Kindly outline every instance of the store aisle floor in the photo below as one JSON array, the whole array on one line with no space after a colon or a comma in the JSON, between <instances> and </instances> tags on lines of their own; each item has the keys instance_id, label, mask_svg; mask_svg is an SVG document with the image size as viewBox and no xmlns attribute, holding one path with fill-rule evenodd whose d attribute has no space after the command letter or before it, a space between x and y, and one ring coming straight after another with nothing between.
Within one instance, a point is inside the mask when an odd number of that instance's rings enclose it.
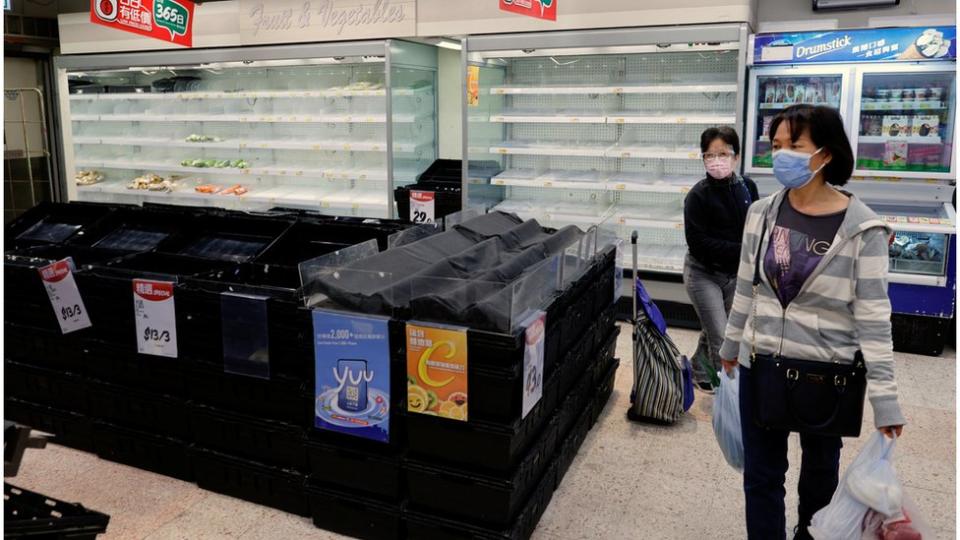
<instances>
[{"instance_id":1,"label":"store aisle floor","mask_svg":"<svg viewBox=\"0 0 960 540\"><path fill-rule=\"evenodd\" d=\"M631 382L629 330L625 326L618 342L618 354L622 361L613 397L586 441L539 524L534 540L627 539L742 539L743 506L739 475L727 466L717 448L710 422L712 398L700 393L690 415L672 428L630 424L625 418ZM79 502L112 516L106 539L200 539L237 538L245 540L288 538L334 539L343 537L314 528L310 520L198 489L195 485L105 461L89 454L53 445L46 449L27 451L20 474L9 482L63 500ZM902 403L910 423L896 451L899 476L941 539L955 537L955 398L956 352L951 348L940 359L897 353L897 371ZM796 489L799 452L798 438L792 437L790 453L794 467L788 474L788 523L795 523ZM691 352L698 336L692 331L670 330L671 335L683 351ZM850 463L869 431L866 427L860 440L847 442L843 454L843 465ZM872 413L867 406L865 424L872 425Z\"/></svg>"}]
</instances>

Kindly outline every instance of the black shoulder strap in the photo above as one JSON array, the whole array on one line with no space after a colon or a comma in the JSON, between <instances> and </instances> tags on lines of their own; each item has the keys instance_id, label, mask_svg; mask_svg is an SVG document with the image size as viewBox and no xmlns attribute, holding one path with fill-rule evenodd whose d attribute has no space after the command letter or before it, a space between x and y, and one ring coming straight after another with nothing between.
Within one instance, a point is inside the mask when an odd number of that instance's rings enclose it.
<instances>
[{"instance_id":1,"label":"black shoulder strap","mask_svg":"<svg viewBox=\"0 0 960 540\"><path fill-rule=\"evenodd\" d=\"M762 256L762 248L767 228L767 210L765 210L761 216L762 226L760 235L758 241L758 245L755 260L755 269L753 281L753 286L758 286L761 282L761 276L760 272Z\"/></svg>"}]
</instances>

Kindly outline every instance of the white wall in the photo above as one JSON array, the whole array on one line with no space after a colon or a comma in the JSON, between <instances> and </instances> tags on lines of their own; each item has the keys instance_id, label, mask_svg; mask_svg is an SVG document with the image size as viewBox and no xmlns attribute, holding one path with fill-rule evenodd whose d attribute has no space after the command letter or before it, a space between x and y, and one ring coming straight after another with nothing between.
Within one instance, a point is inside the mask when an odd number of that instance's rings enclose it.
<instances>
[{"instance_id":1,"label":"white wall","mask_svg":"<svg viewBox=\"0 0 960 540\"><path fill-rule=\"evenodd\" d=\"M4 120L5 150L25 150L24 137L24 126L18 122L23 118L27 118L26 133L32 155L41 149L43 143L42 130L39 124L41 116L38 100L35 93L24 93L23 98L23 115L21 111L20 103L17 99L17 94L4 95ZM16 88L34 88L39 86L38 65L35 60L28 58L5 57L3 75L5 89Z\"/></svg>"},{"instance_id":2,"label":"white wall","mask_svg":"<svg viewBox=\"0 0 960 540\"><path fill-rule=\"evenodd\" d=\"M909 25L908 17L947 14L956 16L956 0L902 0L899 6L892 8L831 12L813 12L811 0L758 0L757 18L758 22L805 21L821 19L838 21L838 28L846 28L867 27L870 17L897 17L901 20L900 24Z\"/></svg>"},{"instance_id":3,"label":"white wall","mask_svg":"<svg viewBox=\"0 0 960 540\"><path fill-rule=\"evenodd\" d=\"M438 97L439 157L446 159L462 159L462 118L461 99L463 91L462 71L460 51L443 48L438 48Z\"/></svg>"}]
</instances>

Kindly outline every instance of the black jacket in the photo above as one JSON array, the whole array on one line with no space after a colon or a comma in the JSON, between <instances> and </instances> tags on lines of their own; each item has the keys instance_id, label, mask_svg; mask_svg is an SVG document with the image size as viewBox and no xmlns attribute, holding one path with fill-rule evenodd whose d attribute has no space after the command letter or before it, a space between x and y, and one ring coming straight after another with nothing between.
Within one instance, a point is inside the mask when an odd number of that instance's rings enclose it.
<instances>
[{"instance_id":1,"label":"black jacket","mask_svg":"<svg viewBox=\"0 0 960 540\"><path fill-rule=\"evenodd\" d=\"M708 176L697 183L686 196L684 204L684 222L686 239L690 254L700 263L710 269L732 275L737 273L740 257L742 237L747 211L751 203L759 199L756 185L750 178L742 177L742 182L736 181L734 177L724 180L716 180Z\"/></svg>"}]
</instances>

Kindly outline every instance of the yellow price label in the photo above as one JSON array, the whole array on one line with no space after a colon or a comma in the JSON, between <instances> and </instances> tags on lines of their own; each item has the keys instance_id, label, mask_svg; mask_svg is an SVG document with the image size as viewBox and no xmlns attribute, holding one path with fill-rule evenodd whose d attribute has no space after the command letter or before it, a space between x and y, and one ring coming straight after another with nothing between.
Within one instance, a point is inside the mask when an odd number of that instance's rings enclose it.
<instances>
[{"instance_id":1,"label":"yellow price label","mask_svg":"<svg viewBox=\"0 0 960 540\"><path fill-rule=\"evenodd\" d=\"M615 123L620 124L621 124L625 123L625 118L621 117L617 117L619 118L615 118Z\"/></svg>"},{"instance_id":2,"label":"yellow price label","mask_svg":"<svg viewBox=\"0 0 960 540\"><path fill-rule=\"evenodd\" d=\"M687 187L681 187L680 189L680 193L685 194L689 192L691 188Z\"/></svg>"},{"instance_id":3,"label":"yellow price label","mask_svg":"<svg viewBox=\"0 0 960 540\"><path fill-rule=\"evenodd\" d=\"M507 184L502 180L496 179L498 180L494 180L494 185L498 185L502 186Z\"/></svg>"},{"instance_id":4,"label":"yellow price label","mask_svg":"<svg viewBox=\"0 0 960 540\"><path fill-rule=\"evenodd\" d=\"M239 143L239 149L245 149L247 148L247 144L245 143Z\"/></svg>"},{"instance_id":5,"label":"yellow price label","mask_svg":"<svg viewBox=\"0 0 960 540\"><path fill-rule=\"evenodd\" d=\"M618 190L625 190L626 187L625 184L621 183L615 185L615 189Z\"/></svg>"},{"instance_id":6,"label":"yellow price label","mask_svg":"<svg viewBox=\"0 0 960 540\"><path fill-rule=\"evenodd\" d=\"M303 176L303 172L302 170L298 170L297 172L296 170L296 176Z\"/></svg>"},{"instance_id":7,"label":"yellow price label","mask_svg":"<svg viewBox=\"0 0 960 540\"><path fill-rule=\"evenodd\" d=\"M688 120L684 117L679 117L676 119L676 123L679 124L685 124L687 121Z\"/></svg>"},{"instance_id":8,"label":"yellow price label","mask_svg":"<svg viewBox=\"0 0 960 540\"><path fill-rule=\"evenodd\" d=\"M498 151L501 154L507 154L508 152L509 151L505 148L499 148Z\"/></svg>"},{"instance_id":9,"label":"yellow price label","mask_svg":"<svg viewBox=\"0 0 960 540\"><path fill-rule=\"evenodd\" d=\"M581 120L577 117L571 117L570 120L571 123L579 123L580 121Z\"/></svg>"},{"instance_id":10,"label":"yellow price label","mask_svg":"<svg viewBox=\"0 0 960 540\"><path fill-rule=\"evenodd\" d=\"M623 158L629 158L631 157L631 153L629 152L623 152L620 157Z\"/></svg>"},{"instance_id":11,"label":"yellow price label","mask_svg":"<svg viewBox=\"0 0 960 540\"><path fill-rule=\"evenodd\" d=\"M619 94L623 93L623 87L613 88L613 93L618 94Z\"/></svg>"},{"instance_id":12,"label":"yellow price label","mask_svg":"<svg viewBox=\"0 0 960 540\"><path fill-rule=\"evenodd\" d=\"M329 208L330 207L330 203L326 201L322 201L321 203L321 207L325 208Z\"/></svg>"},{"instance_id":13,"label":"yellow price label","mask_svg":"<svg viewBox=\"0 0 960 540\"><path fill-rule=\"evenodd\" d=\"M683 224L682 223L678 223L674 225L675 230L676 229L681 229L683 228Z\"/></svg>"},{"instance_id":14,"label":"yellow price label","mask_svg":"<svg viewBox=\"0 0 960 540\"><path fill-rule=\"evenodd\" d=\"M347 151L351 150L351 145L349 144L345 144L343 147L343 149Z\"/></svg>"},{"instance_id":15,"label":"yellow price label","mask_svg":"<svg viewBox=\"0 0 960 540\"><path fill-rule=\"evenodd\" d=\"M505 94L505 89L499 88L495 90L495 93L500 95Z\"/></svg>"},{"instance_id":16,"label":"yellow price label","mask_svg":"<svg viewBox=\"0 0 960 540\"><path fill-rule=\"evenodd\" d=\"M238 119L242 122L247 122L247 117L242 116Z\"/></svg>"},{"instance_id":17,"label":"yellow price label","mask_svg":"<svg viewBox=\"0 0 960 540\"><path fill-rule=\"evenodd\" d=\"M543 187L552 187L553 185L553 183L549 181L545 181L544 183L543 181Z\"/></svg>"},{"instance_id":18,"label":"yellow price label","mask_svg":"<svg viewBox=\"0 0 960 540\"><path fill-rule=\"evenodd\" d=\"M313 145L311 147L312 150L321 150L321 145L317 144Z\"/></svg>"}]
</instances>

